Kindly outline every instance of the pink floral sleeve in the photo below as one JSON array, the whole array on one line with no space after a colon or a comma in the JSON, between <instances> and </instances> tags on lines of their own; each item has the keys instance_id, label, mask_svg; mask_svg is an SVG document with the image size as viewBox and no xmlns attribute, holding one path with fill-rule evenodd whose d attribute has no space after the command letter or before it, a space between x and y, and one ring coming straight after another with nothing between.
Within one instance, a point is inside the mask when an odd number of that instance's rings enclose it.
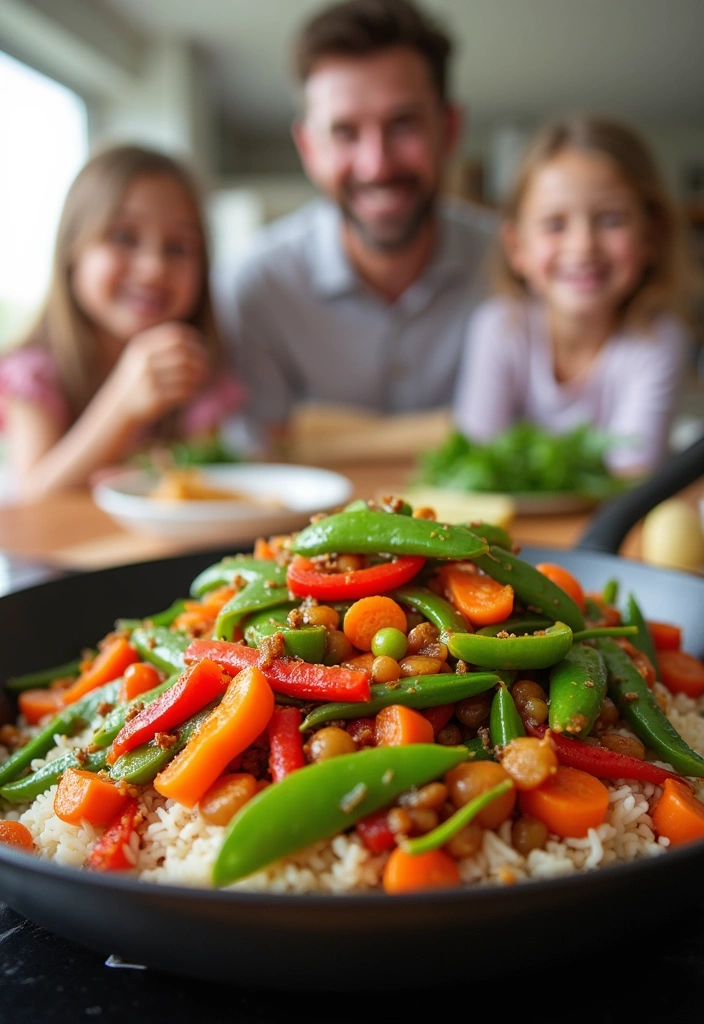
<instances>
[{"instance_id":1,"label":"pink floral sleeve","mask_svg":"<svg viewBox=\"0 0 704 1024\"><path fill-rule=\"evenodd\" d=\"M0 360L0 429L3 424L3 405L7 398L18 398L38 405L65 427L70 421L70 411L68 402L62 390L59 372L54 359L49 350L39 345L26 345L12 350Z\"/></svg>"}]
</instances>

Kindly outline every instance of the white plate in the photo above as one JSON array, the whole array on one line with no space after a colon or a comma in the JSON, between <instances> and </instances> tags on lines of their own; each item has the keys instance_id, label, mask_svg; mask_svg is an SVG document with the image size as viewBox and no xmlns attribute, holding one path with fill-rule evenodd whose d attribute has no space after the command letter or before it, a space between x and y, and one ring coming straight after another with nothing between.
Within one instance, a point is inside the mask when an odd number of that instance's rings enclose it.
<instances>
[{"instance_id":1,"label":"white plate","mask_svg":"<svg viewBox=\"0 0 704 1024\"><path fill-rule=\"evenodd\" d=\"M273 499L285 507L269 507L240 500L158 500L149 496L158 481L157 473L143 470L121 470L96 484L92 492L95 503L126 530L189 541L195 546L221 541L251 542L258 537L292 531L303 527L314 512L331 510L347 502L352 497L353 485L349 478L330 470L294 464L241 464L197 467L210 485L249 495L254 499Z\"/></svg>"}]
</instances>

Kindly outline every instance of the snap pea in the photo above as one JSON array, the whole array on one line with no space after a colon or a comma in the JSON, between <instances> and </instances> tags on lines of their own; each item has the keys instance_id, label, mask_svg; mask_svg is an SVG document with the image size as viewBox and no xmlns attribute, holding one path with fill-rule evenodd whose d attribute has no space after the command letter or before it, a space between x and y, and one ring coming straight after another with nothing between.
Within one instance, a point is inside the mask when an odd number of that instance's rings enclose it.
<instances>
[{"instance_id":1,"label":"snap pea","mask_svg":"<svg viewBox=\"0 0 704 1024\"><path fill-rule=\"evenodd\" d=\"M276 633L281 633L284 641L285 654L290 657L297 657L310 663L321 663L324 659L326 632L325 626L304 626L293 629L287 626L287 619L290 603L278 607L261 611L248 617L244 630L244 638L249 647L258 648L265 638Z\"/></svg>"},{"instance_id":2,"label":"snap pea","mask_svg":"<svg viewBox=\"0 0 704 1024\"><path fill-rule=\"evenodd\" d=\"M481 635L488 636L495 636L499 633L504 632L511 634L520 635L546 629L553 624L553 620L530 612L524 612L511 616L502 622L481 627L476 632Z\"/></svg>"},{"instance_id":3,"label":"snap pea","mask_svg":"<svg viewBox=\"0 0 704 1024\"><path fill-rule=\"evenodd\" d=\"M689 747L662 711L653 694L628 655L614 640L607 638L595 641L606 663L608 678L608 692L623 717L643 743L655 752L659 759L670 764L678 772L687 776L704 778L704 760Z\"/></svg>"},{"instance_id":4,"label":"snap pea","mask_svg":"<svg viewBox=\"0 0 704 1024\"><path fill-rule=\"evenodd\" d=\"M625 611L622 616L625 623L636 627L632 642L634 646L647 656L656 672L656 677L660 679L660 672L656 648L644 617L632 591L627 598Z\"/></svg>"},{"instance_id":5,"label":"snap pea","mask_svg":"<svg viewBox=\"0 0 704 1024\"><path fill-rule=\"evenodd\" d=\"M495 761L493 749L479 736L464 740L464 744L468 750L468 760L473 761Z\"/></svg>"},{"instance_id":6,"label":"snap pea","mask_svg":"<svg viewBox=\"0 0 704 1024\"><path fill-rule=\"evenodd\" d=\"M295 536L292 546L293 553L308 556L330 553L388 554L413 555L451 559L464 559L479 556L488 549L487 543L463 526L439 523L434 521L400 514L367 509L330 515L306 527Z\"/></svg>"},{"instance_id":7,"label":"snap pea","mask_svg":"<svg viewBox=\"0 0 704 1024\"><path fill-rule=\"evenodd\" d=\"M117 620L115 624L116 629L121 630L133 630L143 625L161 626L170 627L175 620L185 609L185 599L178 599L168 608L158 613L146 616L140 619L130 618L122 618Z\"/></svg>"},{"instance_id":8,"label":"snap pea","mask_svg":"<svg viewBox=\"0 0 704 1024\"><path fill-rule=\"evenodd\" d=\"M512 538L506 529L496 524L492 524L482 521L469 522L465 524L471 531L486 541L488 545L493 545L510 550L512 543Z\"/></svg>"},{"instance_id":9,"label":"snap pea","mask_svg":"<svg viewBox=\"0 0 704 1024\"><path fill-rule=\"evenodd\" d=\"M450 653L468 663L482 668L502 670L524 670L548 668L561 660L570 648L573 634L569 626L562 622L558 622L543 631L532 635L502 637L468 633L450 633L443 637Z\"/></svg>"},{"instance_id":10,"label":"snap pea","mask_svg":"<svg viewBox=\"0 0 704 1024\"><path fill-rule=\"evenodd\" d=\"M514 739L525 735L525 729L508 686L501 680L492 701L489 726L491 742L494 747L503 747Z\"/></svg>"},{"instance_id":11,"label":"snap pea","mask_svg":"<svg viewBox=\"0 0 704 1024\"><path fill-rule=\"evenodd\" d=\"M124 780L129 783L139 785L150 783L163 768L183 749L190 738L195 734L220 701L216 700L207 705L175 730L176 741L169 747L162 747L152 740L120 756L109 770L110 778L114 781Z\"/></svg>"},{"instance_id":12,"label":"snap pea","mask_svg":"<svg viewBox=\"0 0 704 1024\"><path fill-rule=\"evenodd\" d=\"M578 643L590 639L597 639L603 637L632 637L637 633L637 629L633 626L606 626L604 627L593 627L578 631L573 634L573 642Z\"/></svg>"},{"instance_id":13,"label":"snap pea","mask_svg":"<svg viewBox=\"0 0 704 1024\"><path fill-rule=\"evenodd\" d=\"M142 659L155 665L170 674L176 671L181 671L185 668L184 653L192 638L186 633L159 626L142 626L132 632L130 641L137 650Z\"/></svg>"},{"instance_id":14,"label":"snap pea","mask_svg":"<svg viewBox=\"0 0 704 1024\"><path fill-rule=\"evenodd\" d=\"M481 793L459 809L434 829L416 838L403 840L400 845L405 852L414 855L423 854L444 845L463 828L467 825L487 806L500 796L514 788L514 781L508 778L495 786Z\"/></svg>"},{"instance_id":15,"label":"snap pea","mask_svg":"<svg viewBox=\"0 0 704 1024\"><path fill-rule=\"evenodd\" d=\"M615 579L610 579L604 586L602 593L602 599L606 605L615 605L618 598L619 590L619 582Z\"/></svg>"},{"instance_id":16,"label":"snap pea","mask_svg":"<svg viewBox=\"0 0 704 1024\"><path fill-rule=\"evenodd\" d=\"M598 716L607 691L607 674L603 657L595 647L582 643L574 643L563 659L553 667L550 673L549 698L549 726L556 732L566 732L573 735L587 736Z\"/></svg>"},{"instance_id":17,"label":"snap pea","mask_svg":"<svg viewBox=\"0 0 704 1024\"><path fill-rule=\"evenodd\" d=\"M6 689L15 693L22 692L29 689L48 687L55 679L72 678L77 677L80 671L80 666L84 658L76 658L66 663L46 669L9 678L6 682Z\"/></svg>"},{"instance_id":18,"label":"snap pea","mask_svg":"<svg viewBox=\"0 0 704 1024\"><path fill-rule=\"evenodd\" d=\"M246 615L265 609L276 607L289 599L289 592L286 583L286 568L273 561L261 560L251 560L253 565L246 565L243 559L236 574L246 580L245 586L224 605L217 618L213 635L215 639L232 640L235 628Z\"/></svg>"},{"instance_id":19,"label":"snap pea","mask_svg":"<svg viewBox=\"0 0 704 1024\"><path fill-rule=\"evenodd\" d=\"M349 828L362 818L394 801L399 795L414 786L420 786L441 776L468 757L467 747L447 747L436 744L410 744L405 746L368 748L302 767L260 792L240 809L230 823L213 869L213 883L217 886L227 885L256 871L275 861ZM305 808L305 814L292 812L296 808Z\"/></svg>"},{"instance_id":20,"label":"snap pea","mask_svg":"<svg viewBox=\"0 0 704 1024\"><path fill-rule=\"evenodd\" d=\"M228 557L204 570L192 581L189 591L191 597L199 599L210 590L225 586L232 586L235 580L239 577L246 581L255 578L269 578L270 574L280 567L275 561L255 558L247 555L236 555Z\"/></svg>"},{"instance_id":21,"label":"snap pea","mask_svg":"<svg viewBox=\"0 0 704 1024\"><path fill-rule=\"evenodd\" d=\"M534 567L511 552L498 546L491 545L487 553L476 556L467 556L488 575L504 585L511 585L518 600L526 607L542 612L554 622L565 622L574 632L584 628L584 618L578 606L567 593Z\"/></svg>"},{"instance_id":22,"label":"snap pea","mask_svg":"<svg viewBox=\"0 0 704 1024\"><path fill-rule=\"evenodd\" d=\"M11 802L31 802L59 781L60 776L69 768L78 768L85 771L96 772L105 767L107 751L103 750L89 754L82 759L71 749L64 754L52 760L29 775L20 778L0 788L0 796Z\"/></svg>"},{"instance_id":23,"label":"snap pea","mask_svg":"<svg viewBox=\"0 0 704 1024\"><path fill-rule=\"evenodd\" d=\"M101 704L114 702L117 697L122 681L118 679L107 683L92 691L76 702L67 706L48 723L41 731L13 753L0 767L0 786L12 781L36 758L43 758L47 752L55 746L55 735L71 736L91 723Z\"/></svg>"},{"instance_id":24,"label":"snap pea","mask_svg":"<svg viewBox=\"0 0 704 1024\"><path fill-rule=\"evenodd\" d=\"M370 687L371 699L365 702L336 702L319 705L310 712L299 727L302 732L326 721L374 716L383 708L393 704L399 704L418 709L447 704L484 692L499 682L498 676L493 673L449 673L401 678L392 684L374 684Z\"/></svg>"},{"instance_id":25,"label":"snap pea","mask_svg":"<svg viewBox=\"0 0 704 1024\"><path fill-rule=\"evenodd\" d=\"M117 735L124 725L129 711L138 705L146 706L151 703L162 693L169 688L178 680L180 673L171 674L166 680L150 690L143 693L129 701L120 703L107 714L92 738L91 742L93 746L101 747L107 747Z\"/></svg>"},{"instance_id":26,"label":"snap pea","mask_svg":"<svg viewBox=\"0 0 704 1024\"><path fill-rule=\"evenodd\" d=\"M464 632L468 627L465 617L446 600L426 587L408 585L393 591L391 595L396 601L409 607L422 615L442 632L451 631Z\"/></svg>"}]
</instances>

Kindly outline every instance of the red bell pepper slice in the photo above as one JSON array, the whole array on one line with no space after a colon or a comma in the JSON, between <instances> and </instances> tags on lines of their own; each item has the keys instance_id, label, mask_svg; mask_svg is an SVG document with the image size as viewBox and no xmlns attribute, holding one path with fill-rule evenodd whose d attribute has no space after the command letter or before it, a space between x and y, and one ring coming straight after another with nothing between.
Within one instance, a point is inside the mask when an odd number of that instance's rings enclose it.
<instances>
[{"instance_id":1,"label":"red bell pepper slice","mask_svg":"<svg viewBox=\"0 0 704 1024\"><path fill-rule=\"evenodd\" d=\"M420 556L401 556L392 561L345 573L323 573L311 568L311 560L301 557L294 558L287 569L287 585L291 593L300 597L310 596L321 600L334 600L357 599L390 591L408 582L418 573L425 563L425 558Z\"/></svg>"},{"instance_id":2,"label":"red bell pepper slice","mask_svg":"<svg viewBox=\"0 0 704 1024\"><path fill-rule=\"evenodd\" d=\"M661 786L667 778L683 781L680 776L649 762L604 748L588 744L583 741L550 731L551 738L555 745L557 757L561 765L581 770L600 778L618 779L625 778L651 782ZM532 735L542 738L549 729L544 725L527 726L527 731Z\"/></svg>"},{"instance_id":3,"label":"red bell pepper slice","mask_svg":"<svg viewBox=\"0 0 704 1024\"><path fill-rule=\"evenodd\" d=\"M373 854L378 854L390 849L396 845L396 836L391 830L388 823L387 811L385 809L373 813L359 820L356 825L356 831L367 849Z\"/></svg>"},{"instance_id":4,"label":"red bell pepper slice","mask_svg":"<svg viewBox=\"0 0 704 1024\"><path fill-rule=\"evenodd\" d=\"M138 802L136 798L130 798L123 810L118 813L108 825L102 836L98 839L86 861L86 868L93 870L108 871L129 869L133 867L132 863L125 857L124 846L128 843L134 828L138 807Z\"/></svg>"},{"instance_id":5,"label":"red bell pepper slice","mask_svg":"<svg viewBox=\"0 0 704 1024\"><path fill-rule=\"evenodd\" d=\"M267 659L261 651L243 644L202 638L193 640L185 651L185 662L191 664L205 658L215 662L222 670L230 675L235 675L244 668L255 666L260 669L275 692L308 700L362 702L370 700L370 672L347 669L337 666L327 666L284 658Z\"/></svg>"},{"instance_id":6,"label":"red bell pepper slice","mask_svg":"<svg viewBox=\"0 0 704 1024\"><path fill-rule=\"evenodd\" d=\"M269 768L273 782L277 782L284 778L294 770L306 764L303 748L303 738L299 728L303 719L302 712L296 707L276 706L268 726L268 736L270 745Z\"/></svg>"},{"instance_id":7,"label":"red bell pepper slice","mask_svg":"<svg viewBox=\"0 0 704 1024\"><path fill-rule=\"evenodd\" d=\"M123 754L137 746L150 740L159 732L168 732L176 726L181 724L227 690L230 680L214 662L203 658L183 673L177 682L126 723L114 739L107 756L107 762L112 765Z\"/></svg>"}]
</instances>

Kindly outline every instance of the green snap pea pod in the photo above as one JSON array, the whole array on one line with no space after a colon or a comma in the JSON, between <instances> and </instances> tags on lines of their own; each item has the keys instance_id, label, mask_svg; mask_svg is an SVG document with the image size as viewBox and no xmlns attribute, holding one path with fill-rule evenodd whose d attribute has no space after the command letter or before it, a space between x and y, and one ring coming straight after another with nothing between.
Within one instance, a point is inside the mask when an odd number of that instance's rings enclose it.
<instances>
[{"instance_id":1,"label":"green snap pea pod","mask_svg":"<svg viewBox=\"0 0 704 1024\"><path fill-rule=\"evenodd\" d=\"M86 755L84 759L79 759L75 751L71 750L49 762L31 774L20 778L0 788L0 796L11 802L31 802L57 782L62 774L69 768L79 768L85 771L97 772L105 766L107 751L103 750Z\"/></svg>"},{"instance_id":2,"label":"green snap pea pod","mask_svg":"<svg viewBox=\"0 0 704 1024\"><path fill-rule=\"evenodd\" d=\"M534 567L511 552L492 544L487 553L468 557L488 575L502 584L512 586L516 597L524 607L542 612L554 622L564 622L574 631L583 629L585 624L583 615L576 603L567 593Z\"/></svg>"},{"instance_id":3,"label":"green snap pea pod","mask_svg":"<svg viewBox=\"0 0 704 1024\"><path fill-rule=\"evenodd\" d=\"M446 634L444 639L452 655L480 668L503 670L510 669L524 670L548 668L560 661L571 647L573 634L569 626L562 622L557 622L545 630L533 635L498 637L467 633Z\"/></svg>"},{"instance_id":4,"label":"green snap pea pod","mask_svg":"<svg viewBox=\"0 0 704 1024\"><path fill-rule=\"evenodd\" d=\"M341 511L346 512L365 511L369 510L369 505L367 501L363 499L355 499L348 503Z\"/></svg>"},{"instance_id":5,"label":"green snap pea pod","mask_svg":"<svg viewBox=\"0 0 704 1024\"><path fill-rule=\"evenodd\" d=\"M183 749L190 738L195 734L220 701L213 701L181 725L174 733L176 740L170 747L163 748L153 741L141 745L119 757L109 771L110 778L115 781L124 780L129 783L139 785L150 783L163 768Z\"/></svg>"},{"instance_id":6,"label":"green snap pea pod","mask_svg":"<svg viewBox=\"0 0 704 1024\"><path fill-rule=\"evenodd\" d=\"M603 611L595 601L590 597L585 595L585 616L586 624L600 620L603 616Z\"/></svg>"},{"instance_id":7,"label":"green snap pea pod","mask_svg":"<svg viewBox=\"0 0 704 1024\"><path fill-rule=\"evenodd\" d=\"M469 522L465 524L471 531L486 541L488 545L493 545L510 550L512 543L512 538L506 529L498 525L481 521L477 522Z\"/></svg>"},{"instance_id":8,"label":"green snap pea pod","mask_svg":"<svg viewBox=\"0 0 704 1024\"><path fill-rule=\"evenodd\" d=\"M290 603L279 608L267 609L248 617L244 630L245 642L251 647L258 648L264 639L276 633L281 633L284 639L285 654L290 657L296 657L313 664L322 663L325 651L326 630L324 626L304 626L293 629L286 624Z\"/></svg>"},{"instance_id":9,"label":"green snap pea pod","mask_svg":"<svg viewBox=\"0 0 704 1024\"><path fill-rule=\"evenodd\" d=\"M210 590L224 586L232 586L239 577L247 583L259 579L266 579L276 583L285 580L285 569L274 560L266 559L258 559L247 556L231 556L201 572L192 582L189 590L191 597L200 598Z\"/></svg>"},{"instance_id":10,"label":"green snap pea pod","mask_svg":"<svg viewBox=\"0 0 704 1024\"><path fill-rule=\"evenodd\" d=\"M491 742L494 747L499 746L503 747L514 739L525 735L525 730L510 690L502 680L492 700L489 726Z\"/></svg>"},{"instance_id":11,"label":"green snap pea pod","mask_svg":"<svg viewBox=\"0 0 704 1024\"><path fill-rule=\"evenodd\" d=\"M577 643L589 639L597 639L601 637L632 637L638 632L635 626L606 626L589 628L574 633L572 642Z\"/></svg>"},{"instance_id":12,"label":"green snap pea pod","mask_svg":"<svg viewBox=\"0 0 704 1024\"><path fill-rule=\"evenodd\" d=\"M595 647L581 643L574 643L563 659L550 671L549 700L549 725L555 732L581 736L587 736L598 716L607 691L607 673L603 657Z\"/></svg>"},{"instance_id":13,"label":"green snap pea pod","mask_svg":"<svg viewBox=\"0 0 704 1024\"><path fill-rule=\"evenodd\" d=\"M499 633L504 632L511 634L520 635L546 629L553 624L553 620L530 612L525 612L511 616L500 623L488 625L476 630L478 634L486 636L495 636Z\"/></svg>"},{"instance_id":14,"label":"green snap pea pod","mask_svg":"<svg viewBox=\"0 0 704 1024\"><path fill-rule=\"evenodd\" d=\"M141 626L133 631L130 641L135 647L143 660L151 663L170 674L176 671L181 671L185 668L184 653L192 639L186 632L174 631L166 627Z\"/></svg>"},{"instance_id":15,"label":"green snap pea pod","mask_svg":"<svg viewBox=\"0 0 704 1024\"><path fill-rule=\"evenodd\" d=\"M185 599L178 599L168 608L161 612L151 615L146 616L142 619L126 618L118 619L115 624L116 629L122 629L133 630L145 624L148 625L170 627L175 620L185 609Z\"/></svg>"},{"instance_id":16,"label":"green snap pea pod","mask_svg":"<svg viewBox=\"0 0 704 1024\"><path fill-rule=\"evenodd\" d=\"M488 544L464 526L447 524L400 514L373 510L335 513L309 525L296 535L291 548L295 553L308 556L330 553L378 553L458 559L475 558L488 550Z\"/></svg>"},{"instance_id":17,"label":"green snap pea pod","mask_svg":"<svg viewBox=\"0 0 704 1024\"><path fill-rule=\"evenodd\" d=\"M402 793L415 786L421 786L440 777L467 758L467 747L447 747L437 744L410 744L405 746L368 748L302 767L260 792L240 809L230 823L213 869L213 883L217 886L227 885L256 871L273 862L347 829L365 816L390 804ZM301 813L292 813L292 808L299 808Z\"/></svg>"},{"instance_id":18,"label":"green snap pea pod","mask_svg":"<svg viewBox=\"0 0 704 1024\"><path fill-rule=\"evenodd\" d=\"M629 593L627 598L625 611L622 617L625 623L636 627L636 631L631 641L635 647L647 656L656 672L656 677L660 679L660 671L656 649L650 631L640 608L633 593Z\"/></svg>"},{"instance_id":19,"label":"green snap pea pod","mask_svg":"<svg viewBox=\"0 0 704 1024\"><path fill-rule=\"evenodd\" d=\"M473 761L495 761L493 749L484 742L481 737L477 736L464 741L464 745L468 748L468 760Z\"/></svg>"},{"instance_id":20,"label":"green snap pea pod","mask_svg":"<svg viewBox=\"0 0 704 1024\"><path fill-rule=\"evenodd\" d=\"M422 615L442 632L451 631L463 632L467 630L467 622L463 615L459 612L444 598L425 587L408 585L400 588L390 594L396 601L409 607Z\"/></svg>"},{"instance_id":21,"label":"green snap pea pod","mask_svg":"<svg viewBox=\"0 0 704 1024\"><path fill-rule=\"evenodd\" d=\"M611 606L615 605L619 594L619 582L615 579L610 579L605 585L602 592L602 599L604 603Z\"/></svg>"},{"instance_id":22,"label":"green snap pea pod","mask_svg":"<svg viewBox=\"0 0 704 1024\"><path fill-rule=\"evenodd\" d=\"M81 699L63 709L36 735L23 746L17 749L0 767L0 786L14 780L36 758L43 758L47 752L55 746L55 735L71 736L90 724L102 704L110 704L116 700L122 681L118 678L88 693Z\"/></svg>"},{"instance_id":23,"label":"green snap pea pod","mask_svg":"<svg viewBox=\"0 0 704 1024\"><path fill-rule=\"evenodd\" d=\"M322 704L312 710L299 726L301 732L327 721L374 716L383 708L396 703L409 707L419 709L450 703L484 692L499 682L498 676L493 673L449 673L401 678L393 684L374 684L370 687L371 699L366 702L338 702Z\"/></svg>"},{"instance_id":24,"label":"green snap pea pod","mask_svg":"<svg viewBox=\"0 0 704 1024\"><path fill-rule=\"evenodd\" d=\"M224 605L217 618L213 636L217 639L232 640L235 628L245 616L258 611L275 607L289 600L289 592L286 583L286 567L270 560L242 559L236 561L237 569L232 575L233 580L238 576L246 581L245 586Z\"/></svg>"},{"instance_id":25,"label":"green snap pea pod","mask_svg":"<svg viewBox=\"0 0 704 1024\"><path fill-rule=\"evenodd\" d=\"M704 778L704 760L688 746L662 711L653 694L628 655L614 640L606 638L596 642L606 664L608 680L608 692L623 717L643 743L655 752L659 759L672 765L675 771L687 776Z\"/></svg>"},{"instance_id":26,"label":"green snap pea pod","mask_svg":"<svg viewBox=\"0 0 704 1024\"><path fill-rule=\"evenodd\" d=\"M31 689L48 687L55 679L74 678L80 674L80 665L85 658L81 657L60 665L11 678L6 681L6 689L16 693Z\"/></svg>"},{"instance_id":27,"label":"green snap pea pod","mask_svg":"<svg viewBox=\"0 0 704 1024\"><path fill-rule=\"evenodd\" d=\"M108 746L117 735L124 725L129 711L138 705L146 706L151 703L162 693L173 685L180 676L180 672L171 675L165 680L152 689L141 694L129 701L118 704L112 711L108 713L91 740L92 745L102 748Z\"/></svg>"},{"instance_id":28,"label":"green snap pea pod","mask_svg":"<svg viewBox=\"0 0 704 1024\"><path fill-rule=\"evenodd\" d=\"M403 840L400 844L404 852L414 855L424 854L445 844L463 828L473 820L478 813L500 796L514 788L514 783L512 779L505 780L480 794L459 809L440 825L423 835L413 839Z\"/></svg>"}]
</instances>

